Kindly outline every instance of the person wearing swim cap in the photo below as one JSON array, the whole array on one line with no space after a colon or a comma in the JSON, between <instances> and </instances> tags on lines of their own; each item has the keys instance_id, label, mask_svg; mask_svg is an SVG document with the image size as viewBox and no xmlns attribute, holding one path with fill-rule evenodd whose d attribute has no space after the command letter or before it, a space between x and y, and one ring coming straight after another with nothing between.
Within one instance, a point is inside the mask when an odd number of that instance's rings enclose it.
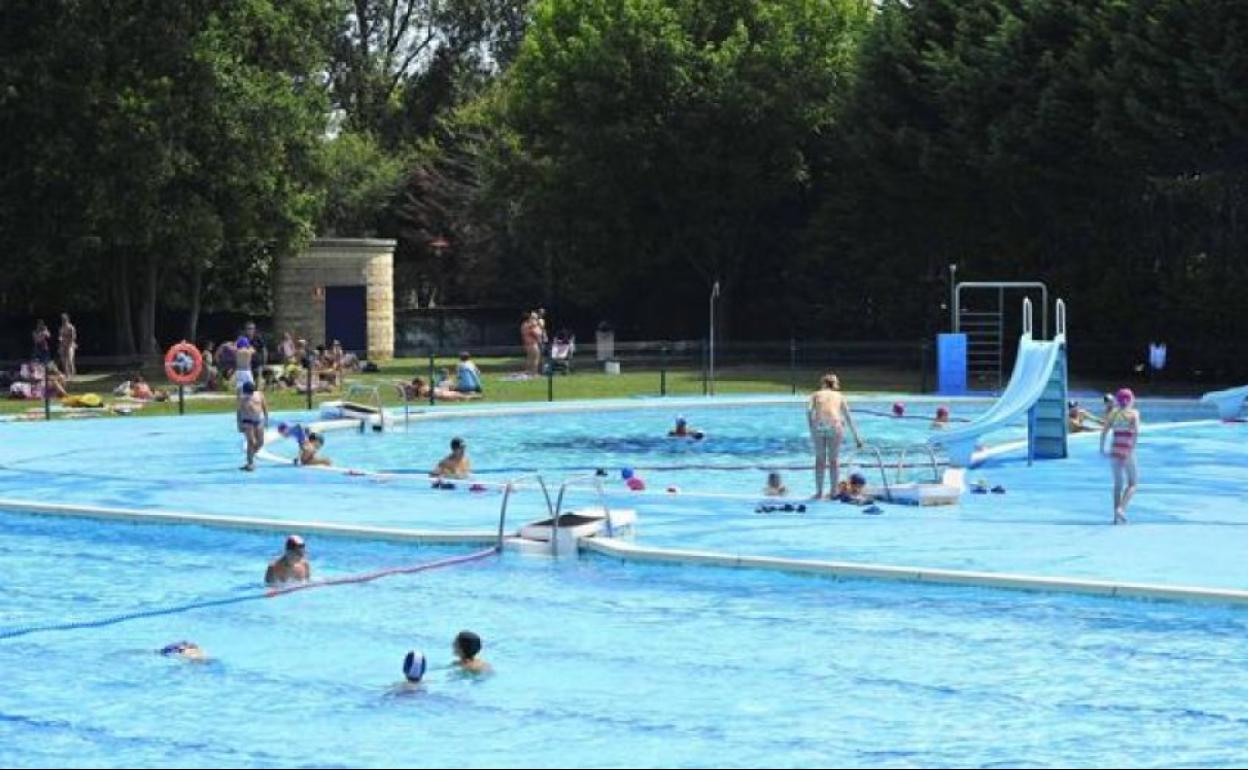
<instances>
[{"instance_id":1,"label":"person wearing swim cap","mask_svg":"<svg viewBox=\"0 0 1248 770\"><path fill-rule=\"evenodd\" d=\"M296 534L290 534L285 542L284 553L268 565L264 580L266 584L272 586L295 582L306 582L311 579L311 568L306 556L306 545L302 537Z\"/></svg>"},{"instance_id":2,"label":"person wearing swim cap","mask_svg":"<svg viewBox=\"0 0 1248 770\"><path fill-rule=\"evenodd\" d=\"M1071 399L1068 403L1068 430L1072 433L1086 432L1102 428L1104 424L1103 420L1093 415L1086 409L1082 408L1078 401Z\"/></svg>"},{"instance_id":3,"label":"person wearing swim cap","mask_svg":"<svg viewBox=\"0 0 1248 770\"><path fill-rule=\"evenodd\" d=\"M673 429L668 433L668 437L691 438L698 441L704 438L704 433L689 426L686 419L682 416L677 416L675 422Z\"/></svg>"},{"instance_id":4,"label":"person wearing swim cap","mask_svg":"<svg viewBox=\"0 0 1248 770\"><path fill-rule=\"evenodd\" d=\"M195 662L205 662L207 658L206 654L202 648L197 644L190 641L183 640L166 645L157 651L160 655L168 657L176 657L183 660Z\"/></svg>"},{"instance_id":5,"label":"person wearing swim cap","mask_svg":"<svg viewBox=\"0 0 1248 770\"><path fill-rule=\"evenodd\" d=\"M1130 388L1121 388L1114 396L1116 408L1109 415L1101 431L1100 452L1106 454L1106 438L1112 431L1113 439L1109 453L1114 482L1113 498L1114 508L1113 524L1127 524L1126 509L1138 487L1138 475L1135 456L1140 424L1140 416L1134 406L1135 398Z\"/></svg>"},{"instance_id":6,"label":"person wearing swim cap","mask_svg":"<svg viewBox=\"0 0 1248 770\"><path fill-rule=\"evenodd\" d=\"M788 494L787 486L783 482L781 474L776 471L769 472L764 490L764 495L768 497L782 497Z\"/></svg>"},{"instance_id":7,"label":"person wearing swim cap","mask_svg":"<svg viewBox=\"0 0 1248 770\"><path fill-rule=\"evenodd\" d=\"M948 408L942 405L937 408L933 422L931 424L931 429L938 430L946 428L948 426L950 418L950 413Z\"/></svg>"},{"instance_id":8,"label":"person wearing swim cap","mask_svg":"<svg viewBox=\"0 0 1248 770\"><path fill-rule=\"evenodd\" d=\"M252 363L255 352L248 337L240 336L235 343L235 358L236 362L235 383L236 389L240 389L249 383L255 386L256 381L252 369Z\"/></svg>"},{"instance_id":9,"label":"person wearing swim cap","mask_svg":"<svg viewBox=\"0 0 1248 770\"><path fill-rule=\"evenodd\" d=\"M405 656L402 665L404 680L395 685L390 689L393 694L416 693L424 690L423 680L427 670L427 661L425 655L420 651L411 649Z\"/></svg>"},{"instance_id":10,"label":"person wearing swim cap","mask_svg":"<svg viewBox=\"0 0 1248 770\"><path fill-rule=\"evenodd\" d=\"M492 667L489 663L478 657L483 645L480 636L473 632L466 630L458 633L453 642L452 649L455 659L455 665L463 671L475 674L484 674L492 672Z\"/></svg>"},{"instance_id":11,"label":"person wearing swim cap","mask_svg":"<svg viewBox=\"0 0 1248 770\"><path fill-rule=\"evenodd\" d=\"M466 454L466 443L461 437L454 437L450 443L450 453L440 461L430 475L439 478L466 479L471 473L471 463Z\"/></svg>"}]
</instances>

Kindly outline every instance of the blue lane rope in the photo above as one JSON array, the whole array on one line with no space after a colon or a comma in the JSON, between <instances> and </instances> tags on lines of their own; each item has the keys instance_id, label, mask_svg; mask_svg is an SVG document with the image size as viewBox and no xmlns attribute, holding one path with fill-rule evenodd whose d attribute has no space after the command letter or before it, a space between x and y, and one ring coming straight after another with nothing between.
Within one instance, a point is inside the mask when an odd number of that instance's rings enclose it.
<instances>
[{"instance_id":1,"label":"blue lane rope","mask_svg":"<svg viewBox=\"0 0 1248 770\"><path fill-rule=\"evenodd\" d=\"M317 588L362 583L397 574L410 574L475 561L497 553L499 549L493 547L461 556L449 557L411 566L387 569L361 575L335 578L314 582L268 589L263 592L201 600L175 606L136 611L102 619L42 625L31 625L0 631L0 640L16 638L35 633L100 628L134 620L177 614L193 610L261 600Z\"/></svg>"}]
</instances>

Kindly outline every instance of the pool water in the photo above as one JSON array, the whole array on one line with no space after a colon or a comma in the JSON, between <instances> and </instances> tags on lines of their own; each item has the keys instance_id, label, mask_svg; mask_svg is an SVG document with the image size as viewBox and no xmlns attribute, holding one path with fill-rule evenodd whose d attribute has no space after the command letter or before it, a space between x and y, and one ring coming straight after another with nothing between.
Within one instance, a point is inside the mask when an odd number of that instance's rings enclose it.
<instances>
[{"instance_id":1,"label":"pool water","mask_svg":"<svg viewBox=\"0 0 1248 770\"><path fill-rule=\"evenodd\" d=\"M598 559L558 563L510 556L435 571L85 630L47 633L0 641L0 758L10 766L745 766L1235 766L1243 763L1243 736L1248 720L1248 613L1226 609L981 590L857 582L701 568L625 565ZM0 514L0 627L96 618L124 611L253 590L281 538L235 531L63 520ZM308 547L318 576L338 576L424 561L466 551L311 537ZM447 669L450 638L463 627L481 633L496 674L484 679L460 678ZM388 695L406 650L424 649L432 666L424 692L407 698ZM151 651L181 637L196 640L215 658L204 666L162 658Z\"/></svg>"}]
</instances>

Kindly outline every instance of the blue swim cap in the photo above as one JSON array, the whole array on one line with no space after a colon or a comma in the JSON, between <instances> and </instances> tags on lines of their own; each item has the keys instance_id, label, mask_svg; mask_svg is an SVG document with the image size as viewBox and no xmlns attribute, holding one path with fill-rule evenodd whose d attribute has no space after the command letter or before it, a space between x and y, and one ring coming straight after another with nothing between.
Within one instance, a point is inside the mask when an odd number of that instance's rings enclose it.
<instances>
[{"instance_id":1,"label":"blue swim cap","mask_svg":"<svg viewBox=\"0 0 1248 770\"><path fill-rule=\"evenodd\" d=\"M158 651L162 655L174 655L183 653L189 648L193 646L191 642L183 640L169 644L163 647Z\"/></svg>"},{"instance_id":2,"label":"blue swim cap","mask_svg":"<svg viewBox=\"0 0 1248 770\"><path fill-rule=\"evenodd\" d=\"M849 480L851 484L860 485L865 485L866 481L865 477L860 473L852 473Z\"/></svg>"},{"instance_id":3,"label":"blue swim cap","mask_svg":"<svg viewBox=\"0 0 1248 770\"><path fill-rule=\"evenodd\" d=\"M684 424L687 422L685 417L683 416L677 416L674 421L678 424Z\"/></svg>"},{"instance_id":4,"label":"blue swim cap","mask_svg":"<svg viewBox=\"0 0 1248 770\"><path fill-rule=\"evenodd\" d=\"M419 651L414 650L408 652L405 657L403 664L403 672L405 677L408 681L413 683L421 681L425 673L427 665L425 656Z\"/></svg>"},{"instance_id":5,"label":"blue swim cap","mask_svg":"<svg viewBox=\"0 0 1248 770\"><path fill-rule=\"evenodd\" d=\"M246 348L250 347L250 340L245 336L240 336L237 340L235 344L235 348Z\"/></svg>"},{"instance_id":6,"label":"blue swim cap","mask_svg":"<svg viewBox=\"0 0 1248 770\"><path fill-rule=\"evenodd\" d=\"M632 468L628 467L621 468L621 477L626 480L633 478L634 472Z\"/></svg>"}]
</instances>

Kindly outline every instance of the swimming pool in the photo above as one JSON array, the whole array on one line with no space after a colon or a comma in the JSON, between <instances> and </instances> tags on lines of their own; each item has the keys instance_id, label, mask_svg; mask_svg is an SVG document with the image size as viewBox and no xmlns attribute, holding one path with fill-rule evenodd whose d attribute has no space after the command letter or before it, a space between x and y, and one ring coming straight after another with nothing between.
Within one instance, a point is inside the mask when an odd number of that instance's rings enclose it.
<instances>
[{"instance_id":1,"label":"swimming pool","mask_svg":"<svg viewBox=\"0 0 1248 770\"><path fill-rule=\"evenodd\" d=\"M436 571L80 631L38 634L0 642L0 739L6 765L23 766L657 766L1235 765L1243 762L1242 735L1248 720L1248 613L1225 609L954 588L824 580L711 569L504 558ZM0 518L0 574L5 574L4 624L81 619L252 589L281 538L200 528L105 524L7 514ZM351 574L465 551L313 537L308 546L319 576ZM459 679L445 668L450 638L463 627L480 632L497 673L486 680ZM405 651L423 648L432 666L423 695L389 697ZM151 651L180 637L200 642L216 661L200 666L162 658Z\"/></svg>"}]
</instances>

